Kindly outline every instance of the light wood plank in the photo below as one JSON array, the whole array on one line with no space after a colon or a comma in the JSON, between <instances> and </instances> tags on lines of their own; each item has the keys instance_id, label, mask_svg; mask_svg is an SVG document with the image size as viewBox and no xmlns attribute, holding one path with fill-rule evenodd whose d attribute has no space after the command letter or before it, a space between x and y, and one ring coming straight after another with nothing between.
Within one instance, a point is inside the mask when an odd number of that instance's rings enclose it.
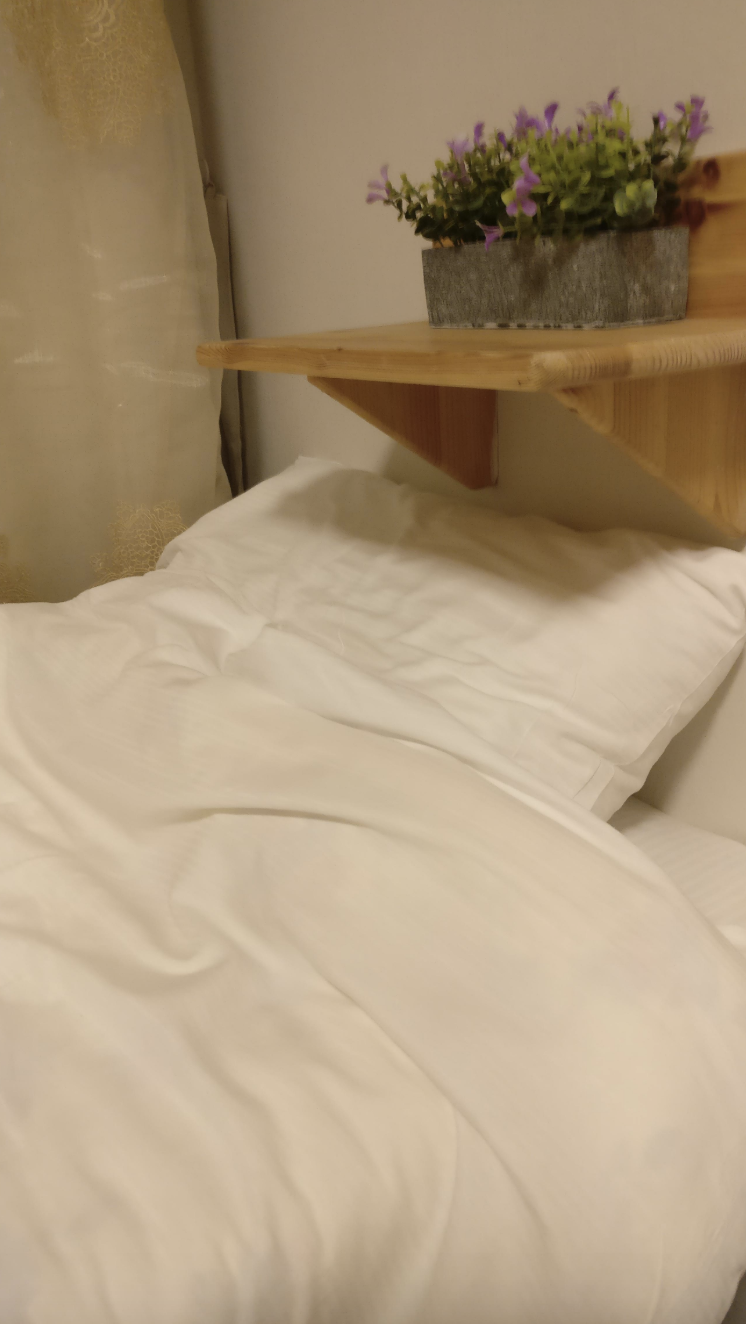
<instances>
[{"instance_id":1,"label":"light wood plank","mask_svg":"<svg viewBox=\"0 0 746 1324\"><path fill-rule=\"evenodd\" d=\"M558 399L598 432L612 439L645 469L676 492L686 502L725 533L737 536L746 534L746 366L742 365L636 381L632 380L599 383L556 393Z\"/></svg>"},{"instance_id":2,"label":"light wood plank","mask_svg":"<svg viewBox=\"0 0 746 1324\"><path fill-rule=\"evenodd\" d=\"M497 480L496 419L496 393L488 390L309 377L311 384L400 443L406 446L453 478L472 489L485 488Z\"/></svg>"},{"instance_id":3,"label":"light wood plank","mask_svg":"<svg viewBox=\"0 0 746 1324\"><path fill-rule=\"evenodd\" d=\"M683 182L684 213L690 228L689 288L688 313L691 317L732 316L746 313L746 151L696 160Z\"/></svg>"},{"instance_id":4,"label":"light wood plank","mask_svg":"<svg viewBox=\"0 0 746 1324\"><path fill-rule=\"evenodd\" d=\"M328 378L526 391L554 391L598 381L676 373L746 362L746 316L735 318L689 319L675 323L615 330L450 330L429 328L427 322L201 346L197 356L202 365Z\"/></svg>"}]
</instances>

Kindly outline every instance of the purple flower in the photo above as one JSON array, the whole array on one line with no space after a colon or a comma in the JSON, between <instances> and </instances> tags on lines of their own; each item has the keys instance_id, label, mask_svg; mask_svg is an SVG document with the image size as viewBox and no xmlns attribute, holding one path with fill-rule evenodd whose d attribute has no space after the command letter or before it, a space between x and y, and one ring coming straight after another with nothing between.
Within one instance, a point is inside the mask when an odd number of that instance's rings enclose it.
<instances>
[{"instance_id":1,"label":"purple flower","mask_svg":"<svg viewBox=\"0 0 746 1324\"><path fill-rule=\"evenodd\" d=\"M529 166L528 155L526 154L520 159L520 167L523 174L517 178L514 185L515 199L508 204L506 209L509 216L516 216L520 210L527 216L535 216L537 209L537 205L530 195L533 188L541 184L540 176L531 170Z\"/></svg>"},{"instance_id":2,"label":"purple flower","mask_svg":"<svg viewBox=\"0 0 746 1324\"><path fill-rule=\"evenodd\" d=\"M544 112L544 123L546 131L549 132L552 130L554 119L559 106L557 101L546 106Z\"/></svg>"},{"instance_id":3,"label":"purple flower","mask_svg":"<svg viewBox=\"0 0 746 1324\"><path fill-rule=\"evenodd\" d=\"M692 113L688 134L688 141L695 142L699 140L703 134L713 131L707 123L709 116L708 112L701 113L696 111Z\"/></svg>"},{"instance_id":4,"label":"purple flower","mask_svg":"<svg viewBox=\"0 0 746 1324\"><path fill-rule=\"evenodd\" d=\"M688 141L696 142L706 133L712 130L708 127L709 113L703 109L705 99L701 97L692 95L688 103L680 102L675 103L675 108L679 111L681 116L689 116L689 122L687 134Z\"/></svg>"},{"instance_id":5,"label":"purple flower","mask_svg":"<svg viewBox=\"0 0 746 1324\"><path fill-rule=\"evenodd\" d=\"M447 145L450 149L458 162L461 164L464 156L470 147L470 141L467 137L462 139L456 139L448 141Z\"/></svg>"},{"instance_id":6,"label":"purple flower","mask_svg":"<svg viewBox=\"0 0 746 1324\"><path fill-rule=\"evenodd\" d=\"M703 109L704 105L704 98L692 95L690 99L692 108L688 137L690 141L695 142L699 140L703 134L712 131L708 125L709 113Z\"/></svg>"},{"instance_id":7,"label":"purple flower","mask_svg":"<svg viewBox=\"0 0 746 1324\"><path fill-rule=\"evenodd\" d=\"M526 137L530 129L534 129L538 132L544 132L545 125L534 117L529 115L525 107L521 107L516 115L514 133L515 137L519 138Z\"/></svg>"},{"instance_id":8,"label":"purple flower","mask_svg":"<svg viewBox=\"0 0 746 1324\"><path fill-rule=\"evenodd\" d=\"M443 178L450 181L459 179L463 182L467 182L469 178L463 159L465 154L470 148L470 138L457 139L450 140L447 145L456 159L459 169L458 173L450 170L444 171Z\"/></svg>"},{"instance_id":9,"label":"purple flower","mask_svg":"<svg viewBox=\"0 0 746 1324\"><path fill-rule=\"evenodd\" d=\"M589 109L592 114L606 117L607 118L611 116L613 112L613 104L618 97L620 88L614 87L610 92L605 103L601 104L593 102L589 104Z\"/></svg>"},{"instance_id":10,"label":"purple flower","mask_svg":"<svg viewBox=\"0 0 746 1324\"><path fill-rule=\"evenodd\" d=\"M491 246L494 241L503 237L504 232L502 226L485 226L478 222L476 222L485 235L485 251L489 251Z\"/></svg>"},{"instance_id":11,"label":"purple flower","mask_svg":"<svg viewBox=\"0 0 746 1324\"><path fill-rule=\"evenodd\" d=\"M484 120L474 124L473 137L473 144L475 150L484 146L484 140L483 136L485 124Z\"/></svg>"},{"instance_id":12,"label":"purple flower","mask_svg":"<svg viewBox=\"0 0 746 1324\"><path fill-rule=\"evenodd\" d=\"M391 186L389 180L388 165L381 166L380 178L369 181L368 186L370 191L367 195L366 202L371 203L377 201L386 201L388 197Z\"/></svg>"},{"instance_id":13,"label":"purple flower","mask_svg":"<svg viewBox=\"0 0 746 1324\"><path fill-rule=\"evenodd\" d=\"M508 146L508 141L506 136L501 130L496 136L498 141L506 151Z\"/></svg>"},{"instance_id":14,"label":"purple flower","mask_svg":"<svg viewBox=\"0 0 746 1324\"><path fill-rule=\"evenodd\" d=\"M661 110L655 114L653 118L657 120L658 126L661 131L665 130L668 124L668 116Z\"/></svg>"},{"instance_id":15,"label":"purple flower","mask_svg":"<svg viewBox=\"0 0 746 1324\"><path fill-rule=\"evenodd\" d=\"M531 170L529 166L529 159L526 153L520 160L520 167L523 173L525 182L529 184L533 187L541 184L541 180L540 176Z\"/></svg>"}]
</instances>

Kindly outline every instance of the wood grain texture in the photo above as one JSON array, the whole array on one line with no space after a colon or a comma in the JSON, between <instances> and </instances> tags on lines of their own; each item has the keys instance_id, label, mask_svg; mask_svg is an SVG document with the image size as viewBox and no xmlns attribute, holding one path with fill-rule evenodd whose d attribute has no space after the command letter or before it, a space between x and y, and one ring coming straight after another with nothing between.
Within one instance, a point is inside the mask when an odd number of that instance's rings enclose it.
<instances>
[{"instance_id":1,"label":"wood grain texture","mask_svg":"<svg viewBox=\"0 0 746 1324\"><path fill-rule=\"evenodd\" d=\"M746 362L746 317L691 319L667 324L612 330L453 330L429 328L427 322L200 346L198 360L205 366L294 374L317 377L440 386L529 391L554 391L604 380L675 373Z\"/></svg>"},{"instance_id":2,"label":"wood grain texture","mask_svg":"<svg viewBox=\"0 0 746 1324\"><path fill-rule=\"evenodd\" d=\"M648 379L605 382L555 393L558 399L598 432L612 439L647 471L659 479L717 527L730 535L746 535L746 366L742 365Z\"/></svg>"},{"instance_id":3,"label":"wood grain texture","mask_svg":"<svg viewBox=\"0 0 746 1324\"><path fill-rule=\"evenodd\" d=\"M696 160L684 178L682 189L685 217L690 229L689 283L688 315L692 317L735 316L746 313L746 151Z\"/></svg>"},{"instance_id":4,"label":"wood grain texture","mask_svg":"<svg viewBox=\"0 0 746 1324\"><path fill-rule=\"evenodd\" d=\"M311 384L470 489L488 487L497 480L496 432L496 393L489 390L309 377Z\"/></svg>"}]
</instances>

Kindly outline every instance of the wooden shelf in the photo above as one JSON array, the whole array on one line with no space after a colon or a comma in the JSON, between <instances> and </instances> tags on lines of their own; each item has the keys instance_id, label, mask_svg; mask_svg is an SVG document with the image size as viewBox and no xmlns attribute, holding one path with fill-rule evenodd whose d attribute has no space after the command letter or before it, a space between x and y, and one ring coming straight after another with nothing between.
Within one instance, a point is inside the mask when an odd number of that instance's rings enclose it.
<instances>
[{"instance_id":1,"label":"wooden shelf","mask_svg":"<svg viewBox=\"0 0 746 1324\"><path fill-rule=\"evenodd\" d=\"M732 319L709 318L622 329L596 330L437 330L422 322L270 339L241 340L201 346L197 357L204 366L342 379L519 391L558 391L607 380L685 372L746 362L746 316Z\"/></svg>"},{"instance_id":2,"label":"wooden shelf","mask_svg":"<svg viewBox=\"0 0 746 1324\"><path fill-rule=\"evenodd\" d=\"M548 392L602 435L607 436L720 529L736 537L746 534L746 152L695 162L685 188L685 212L690 225L689 315L684 321L643 327L600 330L442 330L420 323L201 345L197 360L207 367L305 375L316 387L472 489L497 481L496 391Z\"/></svg>"},{"instance_id":3,"label":"wooden shelf","mask_svg":"<svg viewBox=\"0 0 746 1324\"><path fill-rule=\"evenodd\" d=\"M306 375L316 387L472 489L488 486L497 479L496 390L547 391L601 434L607 436L725 533L738 536L746 532L746 319L693 319L657 326L601 331L523 331L435 330L423 323L200 346L199 363L212 367Z\"/></svg>"}]
</instances>

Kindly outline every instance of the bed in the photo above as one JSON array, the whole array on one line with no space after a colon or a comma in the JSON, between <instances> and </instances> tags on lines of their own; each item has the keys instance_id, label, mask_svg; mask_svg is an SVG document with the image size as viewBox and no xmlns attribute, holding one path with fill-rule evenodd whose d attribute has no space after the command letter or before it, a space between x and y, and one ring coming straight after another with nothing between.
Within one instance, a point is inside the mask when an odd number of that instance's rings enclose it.
<instances>
[{"instance_id":1,"label":"bed","mask_svg":"<svg viewBox=\"0 0 746 1324\"><path fill-rule=\"evenodd\" d=\"M66 604L5 607L0 615L0 1174L0 1320L5 1324L454 1324L721 1324L746 1266L746 909L740 884L746 845L689 837L634 797L660 753L728 675L746 636L746 562L734 553L626 534L578 535L541 521L500 520L318 461L301 464L208 516L169 546L156 573L93 590Z\"/></svg>"},{"instance_id":2,"label":"bed","mask_svg":"<svg viewBox=\"0 0 746 1324\"><path fill-rule=\"evenodd\" d=\"M727 837L698 828L657 810L636 797L632 797L611 820L613 826L657 864L727 941L746 956L746 845ZM727 1317L728 1324L746 1324L746 1278Z\"/></svg>"}]
</instances>

